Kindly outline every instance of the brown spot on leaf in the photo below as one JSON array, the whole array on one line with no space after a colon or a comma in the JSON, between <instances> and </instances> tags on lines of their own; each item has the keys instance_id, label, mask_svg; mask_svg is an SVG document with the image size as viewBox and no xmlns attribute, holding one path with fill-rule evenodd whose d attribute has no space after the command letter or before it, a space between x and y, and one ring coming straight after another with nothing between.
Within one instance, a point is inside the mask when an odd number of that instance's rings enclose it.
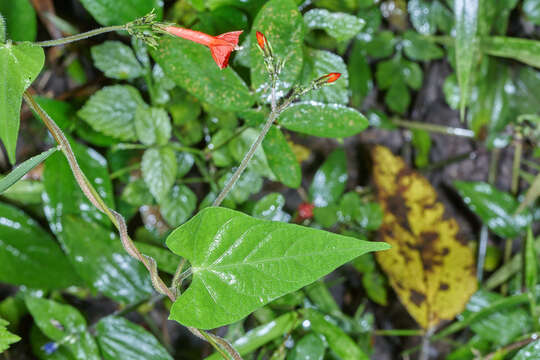
<instances>
[{"instance_id":1,"label":"brown spot on leaf","mask_svg":"<svg viewBox=\"0 0 540 360\"><path fill-rule=\"evenodd\" d=\"M449 285L447 283L441 282L439 286L439 290L444 291L448 290L449 289Z\"/></svg>"},{"instance_id":2,"label":"brown spot on leaf","mask_svg":"<svg viewBox=\"0 0 540 360\"><path fill-rule=\"evenodd\" d=\"M396 195L389 196L386 200L387 207L390 212L396 217L398 224L406 230L412 232L407 216L409 209L407 206L404 198L398 194L394 194Z\"/></svg>"},{"instance_id":3,"label":"brown spot on leaf","mask_svg":"<svg viewBox=\"0 0 540 360\"><path fill-rule=\"evenodd\" d=\"M410 290L410 295L409 300L413 303L418 307L420 307L423 302L424 302L426 298L425 294L419 292L413 289Z\"/></svg>"}]
</instances>

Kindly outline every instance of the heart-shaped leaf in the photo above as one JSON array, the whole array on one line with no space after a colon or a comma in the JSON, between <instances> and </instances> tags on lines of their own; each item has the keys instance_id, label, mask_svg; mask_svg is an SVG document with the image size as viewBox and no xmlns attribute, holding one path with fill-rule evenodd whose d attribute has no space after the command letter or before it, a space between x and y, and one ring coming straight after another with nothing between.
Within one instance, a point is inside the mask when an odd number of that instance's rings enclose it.
<instances>
[{"instance_id":1,"label":"heart-shaped leaf","mask_svg":"<svg viewBox=\"0 0 540 360\"><path fill-rule=\"evenodd\" d=\"M171 309L170 317L184 325L205 329L211 329L238 321L256 309L277 298L302 287L329 273L339 266L367 252L388 249L388 245L381 242L369 242L310 228L253 218L242 213L224 208L215 207L204 209L188 222L174 231L167 239L167 245L173 252L186 258L190 262L193 276L192 283L185 293L176 300Z\"/></svg>"}]
</instances>

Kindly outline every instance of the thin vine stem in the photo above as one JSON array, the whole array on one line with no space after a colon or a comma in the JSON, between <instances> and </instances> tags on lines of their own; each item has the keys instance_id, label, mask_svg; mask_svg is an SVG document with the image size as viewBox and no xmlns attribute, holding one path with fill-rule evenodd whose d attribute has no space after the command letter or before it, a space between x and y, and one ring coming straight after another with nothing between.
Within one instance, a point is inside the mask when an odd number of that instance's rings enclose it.
<instances>
[{"instance_id":1,"label":"thin vine stem","mask_svg":"<svg viewBox=\"0 0 540 360\"><path fill-rule=\"evenodd\" d=\"M35 42L34 45L45 47L64 45L70 43L86 39L91 37L110 32L117 31L127 31L129 23L123 25L111 26L99 28L82 33L58 39L38 42Z\"/></svg>"},{"instance_id":2,"label":"thin vine stem","mask_svg":"<svg viewBox=\"0 0 540 360\"><path fill-rule=\"evenodd\" d=\"M396 125L411 129L424 130L430 132L469 138L474 138L475 135L473 131L468 129L462 128L457 128L434 124L429 123L417 122L395 118L391 120Z\"/></svg>"},{"instance_id":3,"label":"thin vine stem","mask_svg":"<svg viewBox=\"0 0 540 360\"><path fill-rule=\"evenodd\" d=\"M119 233L122 245L128 254L143 263L149 272L151 278L152 284L156 291L167 296L173 303L176 299L176 295L165 284L159 276L157 265L154 259L141 253L134 244L128 233L126 222L120 214L108 207L84 174L80 167L67 138L51 117L37 104L28 89L23 94L24 99L30 107L38 115L50 132L55 140L60 146L62 151L66 158L77 182L86 197L94 206L108 217L117 229ZM238 353L227 341L217 336L189 326L188 330L201 339L206 340L210 337L213 341L211 343L219 353L225 351L233 360L243 360Z\"/></svg>"}]
</instances>

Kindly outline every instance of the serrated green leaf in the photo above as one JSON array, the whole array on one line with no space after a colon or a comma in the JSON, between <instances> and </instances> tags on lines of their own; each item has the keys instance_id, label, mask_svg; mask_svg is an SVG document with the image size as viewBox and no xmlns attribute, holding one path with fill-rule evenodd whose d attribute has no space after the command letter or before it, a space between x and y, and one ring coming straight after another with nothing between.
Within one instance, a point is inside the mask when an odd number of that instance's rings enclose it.
<instances>
[{"instance_id":1,"label":"serrated green leaf","mask_svg":"<svg viewBox=\"0 0 540 360\"><path fill-rule=\"evenodd\" d=\"M137 108L135 115L135 127L138 138L144 145L151 145L155 144L160 145L166 145L170 139L172 130L169 117L166 111L162 108L148 107L146 105L142 105Z\"/></svg>"},{"instance_id":2,"label":"serrated green leaf","mask_svg":"<svg viewBox=\"0 0 540 360\"><path fill-rule=\"evenodd\" d=\"M23 93L31 84L39 74L44 64L44 50L40 47L27 42L15 45L10 42L4 44L0 42L0 79L0 110L0 137L6 149L10 161L13 165L16 161L15 154L20 121L20 111Z\"/></svg>"},{"instance_id":3,"label":"serrated green leaf","mask_svg":"<svg viewBox=\"0 0 540 360\"><path fill-rule=\"evenodd\" d=\"M163 2L159 0L124 0L120 1L112 0L81 0L82 5L90 12L97 22L104 26L115 25L122 25L150 13L154 9L155 9L160 19L163 7Z\"/></svg>"},{"instance_id":4,"label":"serrated green leaf","mask_svg":"<svg viewBox=\"0 0 540 360\"><path fill-rule=\"evenodd\" d=\"M6 327L9 323L5 320L1 318L0 319L0 353L2 353L9 348L10 345L17 342L21 340L22 339L18 336L9 332Z\"/></svg>"},{"instance_id":5,"label":"serrated green leaf","mask_svg":"<svg viewBox=\"0 0 540 360\"><path fill-rule=\"evenodd\" d=\"M179 226L189 219L196 207L197 203L197 196L186 186L174 185L166 197L164 197L160 203L160 212L164 218L171 227L175 227Z\"/></svg>"},{"instance_id":6,"label":"serrated green leaf","mask_svg":"<svg viewBox=\"0 0 540 360\"><path fill-rule=\"evenodd\" d=\"M343 149L337 149L329 155L321 167L317 171L314 176L312 183L309 189L310 202L314 204L317 207L323 207L337 202L343 193L347 179L347 166L345 153Z\"/></svg>"},{"instance_id":7,"label":"serrated green leaf","mask_svg":"<svg viewBox=\"0 0 540 360\"><path fill-rule=\"evenodd\" d=\"M403 81L395 81L390 87L390 88L385 95L385 102L391 110L400 114L404 114L408 108L410 104L410 96L409 91L406 85Z\"/></svg>"},{"instance_id":8,"label":"serrated green leaf","mask_svg":"<svg viewBox=\"0 0 540 360\"><path fill-rule=\"evenodd\" d=\"M144 69L138 61L132 49L128 46L119 41L105 41L103 44L91 47L91 54L95 66L104 73L107 77L120 80L130 80L142 76Z\"/></svg>"},{"instance_id":9,"label":"serrated green leaf","mask_svg":"<svg viewBox=\"0 0 540 360\"><path fill-rule=\"evenodd\" d=\"M352 15L344 13L332 13L324 9L312 9L304 14L304 19L306 26L310 29L321 29L326 31L331 36L340 42L345 42L350 40L361 31L365 24L364 20Z\"/></svg>"},{"instance_id":10,"label":"serrated green leaf","mask_svg":"<svg viewBox=\"0 0 540 360\"><path fill-rule=\"evenodd\" d=\"M175 153L171 148L164 147L159 149L153 148L147 149L143 155L141 167L144 180L155 199L159 202L166 196L174 183L177 172L177 165Z\"/></svg>"},{"instance_id":11,"label":"serrated green leaf","mask_svg":"<svg viewBox=\"0 0 540 360\"><path fill-rule=\"evenodd\" d=\"M151 360L172 360L172 357L154 336L143 328L123 318L119 317L110 316L102 319L97 323L96 330L97 340L105 360L115 360L119 359L126 360L153 359Z\"/></svg>"},{"instance_id":12,"label":"serrated green leaf","mask_svg":"<svg viewBox=\"0 0 540 360\"><path fill-rule=\"evenodd\" d=\"M191 263L193 278L191 285L175 302L172 307L170 317L184 325L205 329L214 328L240 320L253 311L274 299L287 293L294 291L328 273L344 263L367 252L387 249L389 245L378 242L368 242L309 228L252 218L242 213L224 208L206 208L185 224L173 232L167 239L167 245L173 252L186 258Z\"/></svg>"},{"instance_id":13,"label":"serrated green leaf","mask_svg":"<svg viewBox=\"0 0 540 360\"><path fill-rule=\"evenodd\" d=\"M349 96L348 92L349 76L347 68L341 56L335 54L328 51L306 48L304 66L302 73L301 80L303 84L307 85L312 81L324 75L334 72L341 73L341 77L330 86L324 86L319 89L310 92L302 97L302 100L310 100L329 103L347 104Z\"/></svg>"},{"instance_id":14,"label":"serrated green leaf","mask_svg":"<svg viewBox=\"0 0 540 360\"><path fill-rule=\"evenodd\" d=\"M28 0L15 0L11 1L4 1L0 2L0 14L3 16L7 26L7 38L16 41L34 41L37 34L37 24L36 13L30 1Z\"/></svg>"},{"instance_id":15,"label":"serrated green leaf","mask_svg":"<svg viewBox=\"0 0 540 360\"><path fill-rule=\"evenodd\" d=\"M102 133L124 141L132 141L137 140L134 120L137 108L145 103L137 89L129 85L114 85L104 87L95 93L78 112L78 115L90 125L95 130Z\"/></svg>"},{"instance_id":16,"label":"serrated green leaf","mask_svg":"<svg viewBox=\"0 0 540 360\"><path fill-rule=\"evenodd\" d=\"M130 304L141 300L149 296L153 290L148 273L143 265L127 253L122 246L120 240L116 234L95 223L90 223L70 215L63 215L61 224L64 230L59 237L76 272L88 285L112 299L125 304Z\"/></svg>"},{"instance_id":17,"label":"serrated green leaf","mask_svg":"<svg viewBox=\"0 0 540 360\"><path fill-rule=\"evenodd\" d=\"M280 75L277 87L277 94L281 93L285 94L296 82L302 71L303 57L304 22L294 0L272 0L267 2L264 6L258 13L252 25L253 30L250 35L250 40L251 44L257 44L255 32L258 31L263 33L271 44L274 52L274 56L286 63ZM263 58L259 49L255 46L250 46L251 66L251 74L252 86L266 101L270 101L270 96L269 85L270 81Z\"/></svg>"},{"instance_id":18,"label":"serrated green leaf","mask_svg":"<svg viewBox=\"0 0 540 360\"><path fill-rule=\"evenodd\" d=\"M0 180L0 194L4 193L8 189L35 167L40 164L55 152L58 150L58 147L54 147L25 161L12 170L11 172Z\"/></svg>"},{"instance_id":19,"label":"serrated green leaf","mask_svg":"<svg viewBox=\"0 0 540 360\"><path fill-rule=\"evenodd\" d=\"M88 330L86 325L86 321L77 309L71 306L61 304L51 300L27 295L25 298L25 302L37 325L44 334L51 339L57 342L72 334L75 336L74 341L66 343L62 345L68 348L75 359L85 360L96 360L100 359L99 350L94 339Z\"/></svg>"},{"instance_id":20,"label":"serrated green leaf","mask_svg":"<svg viewBox=\"0 0 540 360\"><path fill-rule=\"evenodd\" d=\"M39 226L36 222L21 211L9 205L0 203L0 281L6 283L17 285L23 285L34 288L51 289L62 289L74 285L81 285L80 279L73 273L73 269L59 246L50 235Z\"/></svg>"},{"instance_id":21,"label":"serrated green leaf","mask_svg":"<svg viewBox=\"0 0 540 360\"><path fill-rule=\"evenodd\" d=\"M334 138L346 137L355 135L364 130L368 125L367 119L359 112L352 108L337 104L326 104L314 102L300 102L292 105L283 111L280 115L278 119L279 124L290 130L314 136Z\"/></svg>"},{"instance_id":22,"label":"serrated green leaf","mask_svg":"<svg viewBox=\"0 0 540 360\"><path fill-rule=\"evenodd\" d=\"M472 83L470 78L474 66L478 48L478 41L477 37L479 9L479 0L454 0L454 9L456 28L455 48L457 75L459 85L461 90L460 105L461 118L464 119L465 108L469 99L469 90Z\"/></svg>"},{"instance_id":23,"label":"serrated green leaf","mask_svg":"<svg viewBox=\"0 0 540 360\"><path fill-rule=\"evenodd\" d=\"M421 34L428 35L432 35L436 32L436 28L435 17L433 16L432 3L424 0L409 0L408 3L408 12L413 26L416 31Z\"/></svg>"},{"instance_id":24,"label":"serrated green leaf","mask_svg":"<svg viewBox=\"0 0 540 360\"><path fill-rule=\"evenodd\" d=\"M262 219L275 221L288 222L292 216L282 210L285 204L285 199L282 194L276 193L270 193L258 201L255 205L253 209L252 216Z\"/></svg>"},{"instance_id":25,"label":"serrated green leaf","mask_svg":"<svg viewBox=\"0 0 540 360\"><path fill-rule=\"evenodd\" d=\"M235 71L230 68L220 70L214 61L207 47L190 41L165 35L160 41L158 48L150 53L163 70L166 76L200 100L216 106L224 110L242 110L251 106L254 100L248 88Z\"/></svg>"},{"instance_id":26,"label":"serrated green leaf","mask_svg":"<svg viewBox=\"0 0 540 360\"><path fill-rule=\"evenodd\" d=\"M473 212L481 218L483 222L491 231L504 238L514 238L521 234L531 222L532 218L531 214L527 211L514 215L519 205L518 201L511 195L497 189L492 185L482 182L471 182L457 181L453 184L458 190L464 201Z\"/></svg>"},{"instance_id":27,"label":"serrated green leaf","mask_svg":"<svg viewBox=\"0 0 540 360\"><path fill-rule=\"evenodd\" d=\"M269 167L278 180L285 185L292 188L298 188L301 183L301 168L296 157L281 130L274 126L272 126L263 141L262 145Z\"/></svg>"},{"instance_id":28,"label":"serrated green leaf","mask_svg":"<svg viewBox=\"0 0 540 360\"><path fill-rule=\"evenodd\" d=\"M397 41L393 32L385 30L377 33L368 37L364 47L367 54L376 59L385 58L391 55L394 51L394 47Z\"/></svg>"}]
</instances>

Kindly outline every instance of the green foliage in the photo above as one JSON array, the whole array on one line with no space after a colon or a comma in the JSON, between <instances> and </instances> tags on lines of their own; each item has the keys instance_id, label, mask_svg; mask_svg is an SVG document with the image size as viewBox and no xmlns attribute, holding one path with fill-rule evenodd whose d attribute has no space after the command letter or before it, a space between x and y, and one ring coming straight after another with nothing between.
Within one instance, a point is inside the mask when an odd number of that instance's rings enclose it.
<instances>
[{"instance_id":1,"label":"green foliage","mask_svg":"<svg viewBox=\"0 0 540 360\"><path fill-rule=\"evenodd\" d=\"M36 14L30 0L17 0L13 1L2 1L0 4L0 13L3 17L7 28L7 39L10 39L14 41L34 41L37 34L37 27Z\"/></svg>"},{"instance_id":2,"label":"green foliage","mask_svg":"<svg viewBox=\"0 0 540 360\"><path fill-rule=\"evenodd\" d=\"M94 130L124 141L136 140L137 136L134 121L136 113L138 107L145 104L138 90L130 85L114 85L105 87L94 94L78 112L78 116L88 123Z\"/></svg>"},{"instance_id":3,"label":"green foliage","mask_svg":"<svg viewBox=\"0 0 540 360\"><path fill-rule=\"evenodd\" d=\"M121 359L132 360L144 358L160 360L172 360L172 358L155 337L141 327L132 323L124 318L111 316L101 319L96 326L96 333L97 341L102 352L104 359L109 360Z\"/></svg>"},{"instance_id":4,"label":"green foliage","mask_svg":"<svg viewBox=\"0 0 540 360\"><path fill-rule=\"evenodd\" d=\"M90 12L97 22L104 26L115 25L121 25L148 14L154 8L158 14L161 14L163 3L158 0L126 0L118 3L116 0L81 0L82 5Z\"/></svg>"},{"instance_id":5,"label":"green foliage","mask_svg":"<svg viewBox=\"0 0 540 360\"><path fill-rule=\"evenodd\" d=\"M192 266L193 279L189 288L176 300L171 310L171 318L185 325L206 329L218 327L241 319L257 308L280 296L300 288L348 261L367 252L388 249L385 243L373 243L307 228L255 219L238 212L222 208L208 208L201 211L187 223L174 231L167 239L167 246L175 253L188 259ZM223 299L227 299L229 306L226 310L218 305Z\"/></svg>"},{"instance_id":6,"label":"green foliage","mask_svg":"<svg viewBox=\"0 0 540 360\"><path fill-rule=\"evenodd\" d=\"M0 138L4 144L10 161L13 165L15 162L15 153L20 121L20 111L23 93L31 84L39 74L44 64L44 52L41 48L30 43L22 43L15 45L9 42L5 44L0 43L0 74L2 74L2 81L0 81L0 117L2 121L0 125Z\"/></svg>"},{"instance_id":7,"label":"green foliage","mask_svg":"<svg viewBox=\"0 0 540 360\"><path fill-rule=\"evenodd\" d=\"M365 23L363 20L351 15L344 13L332 13L323 9L312 9L304 14L304 20L308 29L323 29L331 36L340 42L345 42L350 40L361 31Z\"/></svg>"},{"instance_id":8,"label":"green foliage","mask_svg":"<svg viewBox=\"0 0 540 360\"><path fill-rule=\"evenodd\" d=\"M133 51L130 47L118 41L107 41L99 45L92 47L91 52L94 63L95 66L103 72L107 77L120 80L127 80L136 78L142 75L144 70L137 60Z\"/></svg>"},{"instance_id":9,"label":"green foliage","mask_svg":"<svg viewBox=\"0 0 540 360\"><path fill-rule=\"evenodd\" d=\"M174 183L177 172L177 163L174 151L171 148L165 147L163 148L151 148L145 151L141 164L143 177L150 192L158 202L164 200Z\"/></svg>"},{"instance_id":10,"label":"green foliage","mask_svg":"<svg viewBox=\"0 0 540 360\"><path fill-rule=\"evenodd\" d=\"M458 190L465 203L468 205L471 211L475 212L488 227L499 236L507 238L514 238L524 231L530 223L532 219L530 213L526 212L516 215L515 212L519 205L518 201L509 194L498 190L490 184L479 182L466 182L458 181L453 184Z\"/></svg>"},{"instance_id":11,"label":"green foliage","mask_svg":"<svg viewBox=\"0 0 540 360\"><path fill-rule=\"evenodd\" d=\"M16 335L9 332L6 328L6 327L9 323L5 320L1 318L0 319L0 353L3 352L8 349L10 345L19 341L20 341L20 337Z\"/></svg>"}]
</instances>

